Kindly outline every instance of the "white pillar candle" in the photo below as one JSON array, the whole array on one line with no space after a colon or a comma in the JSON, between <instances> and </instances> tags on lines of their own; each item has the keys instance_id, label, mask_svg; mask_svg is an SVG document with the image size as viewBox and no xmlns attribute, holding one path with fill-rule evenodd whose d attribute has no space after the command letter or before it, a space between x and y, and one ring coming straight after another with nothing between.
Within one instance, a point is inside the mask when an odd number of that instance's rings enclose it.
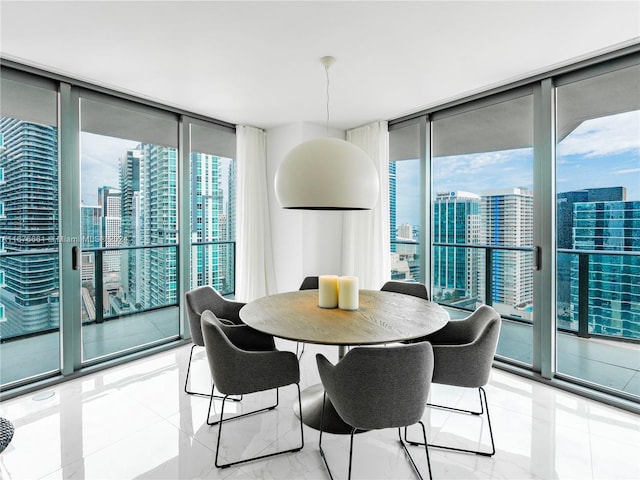
<instances>
[{"instance_id":1,"label":"white pillar candle","mask_svg":"<svg viewBox=\"0 0 640 480\"><path fill-rule=\"evenodd\" d=\"M339 278L338 293L338 304L340 309L347 310L357 310L359 307L359 289L358 278L354 276L343 276Z\"/></svg>"},{"instance_id":2,"label":"white pillar candle","mask_svg":"<svg viewBox=\"0 0 640 480\"><path fill-rule=\"evenodd\" d=\"M322 308L336 308L338 305L338 276L334 275L321 275L319 278L319 291L318 306Z\"/></svg>"}]
</instances>

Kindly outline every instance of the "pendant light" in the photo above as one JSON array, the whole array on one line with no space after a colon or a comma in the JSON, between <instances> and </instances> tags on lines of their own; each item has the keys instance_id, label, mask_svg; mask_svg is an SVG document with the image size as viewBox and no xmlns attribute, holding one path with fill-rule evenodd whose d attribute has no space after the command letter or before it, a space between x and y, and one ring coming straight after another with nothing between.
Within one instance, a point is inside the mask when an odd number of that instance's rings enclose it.
<instances>
[{"instance_id":1,"label":"pendant light","mask_svg":"<svg viewBox=\"0 0 640 480\"><path fill-rule=\"evenodd\" d=\"M288 209L321 210L371 210L376 202L379 189L378 174L372 161L362 149L353 144L340 139L327 137L306 141L292 149L284 158L275 175L275 188L276 196L281 206ZM329 78L328 69L336 60L332 57L323 57L321 61L325 69L327 81L327 136L329 125Z\"/></svg>"}]
</instances>

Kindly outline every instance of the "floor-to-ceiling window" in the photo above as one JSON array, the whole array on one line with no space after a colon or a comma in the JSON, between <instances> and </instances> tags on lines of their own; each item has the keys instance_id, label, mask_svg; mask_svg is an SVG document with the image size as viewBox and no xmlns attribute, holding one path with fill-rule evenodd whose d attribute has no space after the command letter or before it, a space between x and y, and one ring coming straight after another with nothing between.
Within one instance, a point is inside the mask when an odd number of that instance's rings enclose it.
<instances>
[{"instance_id":1,"label":"floor-to-ceiling window","mask_svg":"<svg viewBox=\"0 0 640 480\"><path fill-rule=\"evenodd\" d=\"M12 395L36 380L51 381L129 354L141 355L155 347L167 348L189 335L180 308L185 290L196 284L209 284L232 296L235 289L235 126L194 115L3 60L0 110L0 392ZM194 270L190 261L191 239L194 243ZM194 235L189 236L193 201ZM188 177L193 169L193 183Z\"/></svg>"},{"instance_id":2,"label":"floor-to-ceiling window","mask_svg":"<svg viewBox=\"0 0 640 480\"><path fill-rule=\"evenodd\" d=\"M190 126L190 175L189 187L190 195L190 228L191 256L190 287L209 285L216 289L224 295L230 295L235 293L236 178L235 145L235 134L227 128L201 122L191 122Z\"/></svg>"},{"instance_id":3,"label":"floor-to-ceiling window","mask_svg":"<svg viewBox=\"0 0 640 480\"><path fill-rule=\"evenodd\" d=\"M640 65L615 65L610 68L589 69L558 78L556 90L556 150L557 310L557 372L618 391L640 396L640 355L638 345L640 341Z\"/></svg>"},{"instance_id":4,"label":"floor-to-ceiling window","mask_svg":"<svg viewBox=\"0 0 640 480\"><path fill-rule=\"evenodd\" d=\"M589 387L592 395L607 393L636 403L640 398L640 54L634 49L565 67L504 88L390 122L390 154L392 255L402 259L397 251L399 199L410 196L411 189L400 185L399 165L415 162L423 166L412 169L422 194L414 207L426 210L419 227L425 232L416 244L417 256L431 256L422 276L397 275L409 271L408 262L390 275L411 281L420 279L429 285L433 299L449 308L454 319L465 315L482 303L492 304L504 318L497 355L511 365L533 370L544 378L565 380ZM427 131L417 128L421 120Z\"/></svg>"},{"instance_id":5,"label":"floor-to-ceiling window","mask_svg":"<svg viewBox=\"0 0 640 480\"><path fill-rule=\"evenodd\" d=\"M432 117L432 258L433 272L432 277L433 299L443 304L472 311L483 303L492 305L504 318L498 350L499 355L527 364L532 364L533 260L533 96L530 88L523 88L506 97L504 95L436 113Z\"/></svg>"},{"instance_id":6,"label":"floor-to-ceiling window","mask_svg":"<svg viewBox=\"0 0 640 480\"><path fill-rule=\"evenodd\" d=\"M421 200L423 186L422 177L422 167L420 147L421 141L421 122L413 122L392 130L389 135L389 176L391 275L392 280L424 282L424 266L420 245L424 234L423 220L424 212Z\"/></svg>"},{"instance_id":7,"label":"floor-to-ceiling window","mask_svg":"<svg viewBox=\"0 0 640 480\"><path fill-rule=\"evenodd\" d=\"M0 108L0 384L8 385L60 369L60 327L58 207L58 151L57 90L55 82L3 70Z\"/></svg>"},{"instance_id":8,"label":"floor-to-ceiling window","mask_svg":"<svg viewBox=\"0 0 640 480\"><path fill-rule=\"evenodd\" d=\"M178 216L177 211L178 124L176 115L87 92L80 96L80 174L82 231L81 286L80 306L83 328L83 361L89 360L178 336L179 322L176 309L165 308L177 305Z\"/></svg>"}]
</instances>

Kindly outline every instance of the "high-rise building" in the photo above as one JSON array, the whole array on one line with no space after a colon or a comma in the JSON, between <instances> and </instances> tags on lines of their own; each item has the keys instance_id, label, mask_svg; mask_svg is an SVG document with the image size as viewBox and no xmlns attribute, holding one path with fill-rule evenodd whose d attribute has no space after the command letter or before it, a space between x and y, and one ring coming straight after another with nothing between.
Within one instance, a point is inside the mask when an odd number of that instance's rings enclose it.
<instances>
[{"instance_id":1,"label":"high-rise building","mask_svg":"<svg viewBox=\"0 0 640 480\"><path fill-rule=\"evenodd\" d=\"M618 187L591 188L574 191L564 192L557 194L557 211L556 215L557 235L557 248L565 249L569 249L573 248L573 207L575 203L582 202L593 202L622 201L626 201L626 187L620 186Z\"/></svg>"},{"instance_id":2,"label":"high-rise building","mask_svg":"<svg viewBox=\"0 0 640 480\"><path fill-rule=\"evenodd\" d=\"M509 188L483 192L480 210L482 234L487 245L529 247L533 247L533 191L521 188ZM493 284L492 303L501 313L531 318L527 314L533 301L533 256L530 252L508 251L496 249L493 254L492 286Z\"/></svg>"},{"instance_id":3,"label":"high-rise building","mask_svg":"<svg viewBox=\"0 0 640 480\"><path fill-rule=\"evenodd\" d=\"M103 186L98 189L98 203L102 210L102 230L101 247L121 247L121 197L119 189L111 186ZM105 272L120 272L120 261L121 253L118 251L105 251L103 254L103 264Z\"/></svg>"},{"instance_id":4,"label":"high-rise building","mask_svg":"<svg viewBox=\"0 0 640 480\"><path fill-rule=\"evenodd\" d=\"M480 237L480 196L472 193L461 191L438 193L433 203L434 224L433 229L433 243L464 244L478 244ZM434 259L434 271L433 276L434 296L441 298L447 297L454 299L476 299L479 293L479 251L475 249L435 246L433 251Z\"/></svg>"},{"instance_id":5,"label":"high-rise building","mask_svg":"<svg viewBox=\"0 0 640 480\"><path fill-rule=\"evenodd\" d=\"M94 283L95 271L95 252L91 251L84 251L87 249L95 249L101 247L102 237L102 207L98 206L89 206L81 205L81 226L82 248L83 250L81 264L81 280L84 284L85 282Z\"/></svg>"},{"instance_id":6,"label":"high-rise building","mask_svg":"<svg viewBox=\"0 0 640 480\"><path fill-rule=\"evenodd\" d=\"M192 285L210 285L220 291L225 291L227 263L227 249L225 245L214 245L205 243L221 241L228 239L228 223L227 217L224 213L224 196L221 186L221 163L219 157L207 154L192 152L191 157L192 186L191 199L192 204L191 233L192 242L203 243L192 250ZM235 224L230 226L235 229Z\"/></svg>"},{"instance_id":7,"label":"high-rise building","mask_svg":"<svg viewBox=\"0 0 640 480\"><path fill-rule=\"evenodd\" d=\"M57 128L2 116L0 120L0 133L2 140L0 151L0 199L2 211L0 217L0 251L11 253L26 253L33 250L58 248L58 161ZM16 255L0 257L0 276L4 285L0 289L1 318L5 320L0 325L0 336L4 338L59 326L59 298L58 285L59 271L58 254L48 254Z\"/></svg>"},{"instance_id":8,"label":"high-rise building","mask_svg":"<svg viewBox=\"0 0 640 480\"><path fill-rule=\"evenodd\" d=\"M574 244L573 232L574 228L574 203L583 202L626 201L626 187L589 188L575 191L557 193L556 227L557 249L572 249ZM558 322L561 327L572 328L576 326L570 323L569 315L562 312L567 312L571 298L571 282L572 276L571 265L573 254L559 252L556 259L557 279L557 300L559 309Z\"/></svg>"},{"instance_id":9,"label":"high-rise building","mask_svg":"<svg viewBox=\"0 0 640 480\"><path fill-rule=\"evenodd\" d=\"M590 332L629 338L640 339L640 258L636 255L604 255L592 254L589 259L589 328ZM640 252L640 201L596 201L592 202L575 203L573 207L573 249L578 250L595 250L625 252ZM571 267L571 313L572 323L577 323L579 304L579 263L578 256L574 254Z\"/></svg>"},{"instance_id":10,"label":"high-rise building","mask_svg":"<svg viewBox=\"0 0 640 480\"><path fill-rule=\"evenodd\" d=\"M119 173L119 183L121 195L121 233L123 246L142 246L142 239L141 224L143 219L141 213L141 179L143 175L143 150L139 147L130 149L120 158ZM121 252L120 265L122 288L121 295L125 300L134 304L143 296L144 283L142 277L142 269L144 252L141 248Z\"/></svg>"},{"instance_id":11,"label":"high-rise building","mask_svg":"<svg viewBox=\"0 0 640 480\"><path fill-rule=\"evenodd\" d=\"M390 230L390 247L392 253L397 252L397 247L396 243L397 237L396 223L397 219L396 188L397 183L396 170L396 162L392 160L389 164L389 190Z\"/></svg>"},{"instance_id":12,"label":"high-rise building","mask_svg":"<svg viewBox=\"0 0 640 480\"><path fill-rule=\"evenodd\" d=\"M142 245L172 245L177 244L177 148L148 144L141 144L143 164L141 168L141 205L140 209ZM136 300L146 309L175 303L177 296L177 248L172 246L144 249L142 273L144 274L142 292L143 298Z\"/></svg>"}]
</instances>

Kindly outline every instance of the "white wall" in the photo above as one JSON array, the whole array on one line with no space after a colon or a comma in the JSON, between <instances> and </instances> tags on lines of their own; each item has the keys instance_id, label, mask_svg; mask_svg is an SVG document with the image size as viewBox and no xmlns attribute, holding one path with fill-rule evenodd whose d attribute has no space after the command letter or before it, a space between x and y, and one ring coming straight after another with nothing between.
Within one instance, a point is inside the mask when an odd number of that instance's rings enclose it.
<instances>
[{"instance_id":1,"label":"white wall","mask_svg":"<svg viewBox=\"0 0 640 480\"><path fill-rule=\"evenodd\" d=\"M267 169L272 235L273 254L277 287L279 292L297 290L305 276L328 274L341 275L342 245L342 212L290 210L281 208L275 196L274 185L275 173L285 155L295 146L305 141L328 136L325 126L303 122L288 125L267 130ZM344 139L344 131L330 129L329 136Z\"/></svg>"}]
</instances>

